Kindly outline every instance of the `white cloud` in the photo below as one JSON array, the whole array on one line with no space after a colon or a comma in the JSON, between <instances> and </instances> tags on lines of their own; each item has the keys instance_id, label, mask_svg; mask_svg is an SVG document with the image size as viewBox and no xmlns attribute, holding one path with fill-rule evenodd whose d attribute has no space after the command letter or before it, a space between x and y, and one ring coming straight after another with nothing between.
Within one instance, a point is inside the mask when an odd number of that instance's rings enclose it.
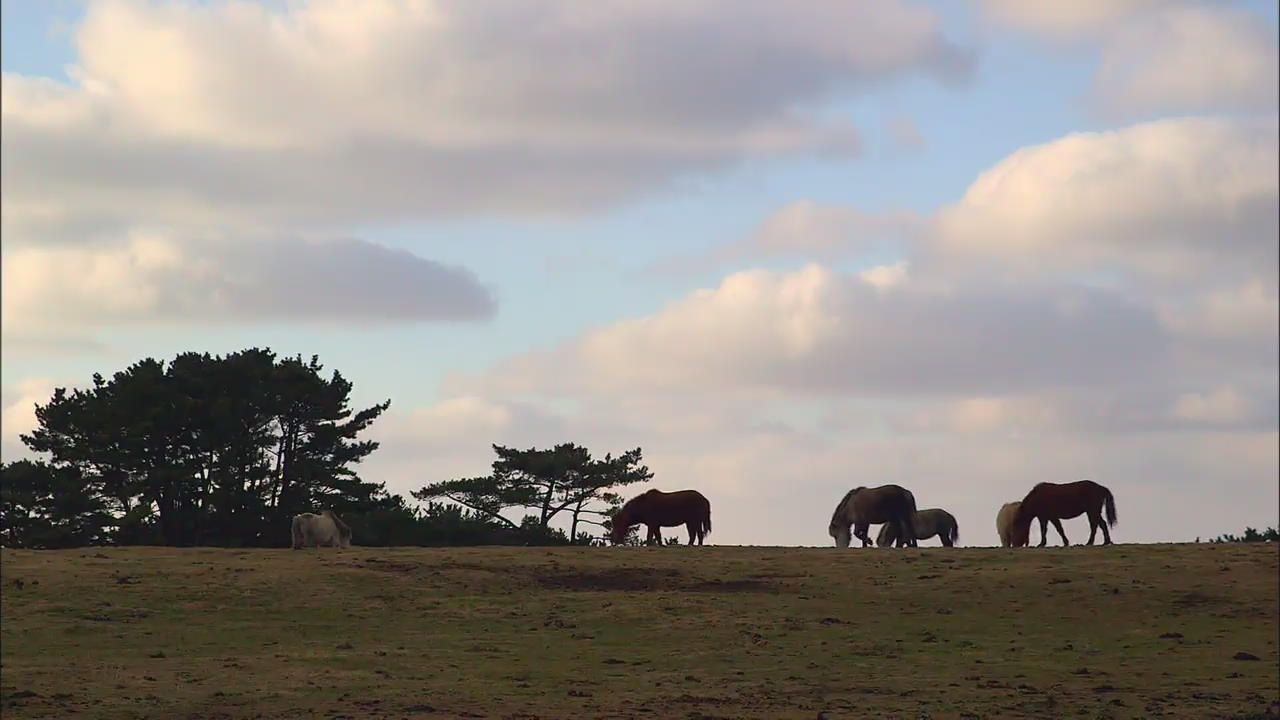
<instances>
[{"instance_id":1,"label":"white cloud","mask_svg":"<svg viewBox=\"0 0 1280 720\"><path fill-rule=\"evenodd\" d=\"M977 177L961 201L937 213L929 250L944 264L983 259L1026 272L1101 271L1118 269L1167 282L1202 283L1206 267L1216 280L1249 278L1261 273L1274 285L1276 259L1278 163L1275 117L1259 122L1195 118L1158 121L1106 132L1078 133L1038 146L1021 149Z\"/></svg>"},{"instance_id":2,"label":"white cloud","mask_svg":"<svg viewBox=\"0 0 1280 720\"><path fill-rule=\"evenodd\" d=\"M1018 151L981 175L958 202L937 212L912 263L912 275L919 283L949 285L979 282L993 275L1032 285L1064 279L1114 288L1156 314L1185 380L1198 384L1232 373L1274 373L1277 361L1277 326L1280 310L1277 245L1280 198L1276 119L1258 121L1195 118L1158 121L1100 133L1082 133Z\"/></svg>"},{"instance_id":3,"label":"white cloud","mask_svg":"<svg viewBox=\"0 0 1280 720\"><path fill-rule=\"evenodd\" d=\"M460 0L351 2L313 0L276 9L244 3L164 4L103 0L91 2L75 35L78 57L71 86L7 73L3 85L3 152L6 230L72 233L88 224L145 217L156 223L318 222L484 213L571 213L598 208L740 159L801 152L844 153L856 149L856 132L812 113L825 101L899 76L925 74L948 81L967 76L973 59L944 38L938 16L906 2L780 5L765 1L707 0L691 3L583 4L566 0L489 4Z\"/></svg>"},{"instance_id":4,"label":"white cloud","mask_svg":"<svg viewBox=\"0 0 1280 720\"><path fill-rule=\"evenodd\" d=\"M323 242L286 242L215 237L177 240L167 233L136 233L123 240L105 244L21 247L5 254L3 270L3 322L6 341L39 334L54 326L66 332L114 325L180 321L246 321L285 319L296 321L372 323L484 319L495 311L491 294L466 271L425 260L407 252L354 240Z\"/></svg>"},{"instance_id":5,"label":"white cloud","mask_svg":"<svg viewBox=\"0 0 1280 720\"><path fill-rule=\"evenodd\" d=\"M506 445L543 447L562 441L580 442L599 454L639 446L655 478L648 486L670 490L696 487L711 499L715 530L710 540L719 543L830 545L825 526L836 501L852 486L898 483L912 489L922 507L945 507L960 519L962 545L997 545L993 519L1001 503L1020 498L1037 481L1067 482L1089 477L1115 490L1122 518L1116 535L1118 541L1181 541L1275 522L1277 457L1275 430L1201 433L1180 431L1174 443L1167 434L1058 433L1048 423L1035 432L993 434L996 416L1017 424L1038 417L1033 403L1007 405L1003 399L974 399L956 404L956 418L967 430L935 428L933 433L819 432L776 429L742 430L751 420L776 415L783 403L736 407L720 398L702 399L669 409L667 415L628 415L623 405L604 405L565 416L556 432L543 437L536 420L509 426ZM493 457L484 438L474 438L474 447L422 445L412 439L388 439L362 472L405 494L431 481L485 474ZM1067 521L1067 532L1075 543L1088 537L1084 521ZM680 421L688 413L721 418L705 427ZM634 485L623 492L631 496L645 488ZM1141 510L1159 504L1160 514Z\"/></svg>"},{"instance_id":6,"label":"white cloud","mask_svg":"<svg viewBox=\"0 0 1280 720\"><path fill-rule=\"evenodd\" d=\"M22 457L26 457L32 455L21 442L19 435L32 432L38 425L35 410L36 404L46 404L52 396L55 387L66 383L60 383L49 377L28 377L0 389L0 451L0 455L6 463Z\"/></svg>"},{"instance_id":7,"label":"white cloud","mask_svg":"<svg viewBox=\"0 0 1280 720\"><path fill-rule=\"evenodd\" d=\"M965 398L912 411L905 422L898 425L901 430L954 433L963 435L996 432L1007 434L1018 434L1029 431L1057 430L1060 425L1059 410L1054 403L1033 397L987 397Z\"/></svg>"},{"instance_id":8,"label":"white cloud","mask_svg":"<svg viewBox=\"0 0 1280 720\"><path fill-rule=\"evenodd\" d=\"M978 4L987 17L999 23L1020 30L1063 39L1097 34L1135 15L1175 4L1176 0L1074 0L1070 2L1024 2L1020 0L979 0Z\"/></svg>"},{"instance_id":9,"label":"white cloud","mask_svg":"<svg viewBox=\"0 0 1280 720\"><path fill-rule=\"evenodd\" d=\"M810 200L797 200L779 209L764 219L751 237L741 244L732 246L723 254L747 257L796 254L809 257L832 257L871 250L899 243L920 225L920 217L910 210L893 209L871 212L841 205L816 203Z\"/></svg>"},{"instance_id":10,"label":"white cloud","mask_svg":"<svg viewBox=\"0 0 1280 720\"><path fill-rule=\"evenodd\" d=\"M1062 43L1089 43L1098 45L1100 54L1090 98L1095 107L1111 117L1139 116L1155 112L1202 112L1220 110L1274 110L1277 102L1277 28L1255 12L1223 0L1079 0L1075 2L1021 2L1017 0L980 0L984 16L998 24Z\"/></svg>"},{"instance_id":11,"label":"white cloud","mask_svg":"<svg viewBox=\"0 0 1280 720\"><path fill-rule=\"evenodd\" d=\"M644 446L659 488L700 487L711 493L719 542L823 543L831 506L850 485L898 482L914 489L922 505L950 508L960 519L965 543L995 543L994 512L1038 481L1095 479L1116 489L1121 506L1120 539L1173 540L1220 533L1241 524L1274 523L1277 404L1275 229L1276 196L1274 123L1191 119L1150 123L1108 133L1080 134L1015 153L978 178L963 199L929 219L920 243L898 261L847 274L812 264L796 271L740 271L648 314L601 327L548 350L516 356L485 373L452 378L444 392L561 406L565 436L593 446ZM767 228L790 228L795 244L811 253L832 243L817 229L842 216L838 207L799 204L785 208ZM1083 541L1083 529L1068 522L1068 535ZM1159 503L1159 520L1137 509Z\"/></svg>"},{"instance_id":12,"label":"white cloud","mask_svg":"<svg viewBox=\"0 0 1280 720\"><path fill-rule=\"evenodd\" d=\"M1173 414L1176 418L1190 421L1214 423L1230 423L1239 421L1246 416L1247 408L1244 400L1233 387L1226 386L1209 393L1188 393L1178 397L1173 409Z\"/></svg>"},{"instance_id":13,"label":"white cloud","mask_svg":"<svg viewBox=\"0 0 1280 720\"><path fill-rule=\"evenodd\" d=\"M881 290L888 290L901 285L907 280L909 270L907 261L899 261L891 264L875 266L858 273L858 277L865 283Z\"/></svg>"},{"instance_id":14,"label":"white cloud","mask_svg":"<svg viewBox=\"0 0 1280 720\"><path fill-rule=\"evenodd\" d=\"M1151 17L1120 27L1106 45L1095 77L1097 100L1112 115L1125 116L1154 111L1201 111L1219 109L1275 110L1278 98L1278 51L1275 28L1250 12L1218 6L1199 7L1171 7Z\"/></svg>"},{"instance_id":15,"label":"white cloud","mask_svg":"<svg viewBox=\"0 0 1280 720\"><path fill-rule=\"evenodd\" d=\"M870 211L838 204L819 203L809 199L799 199L769 213L747 237L734 242L714 247L707 251L667 259L656 264L654 269L665 274L750 263L776 258L817 260L827 262L874 253L894 253L904 251L923 226L924 220L918 213L901 207Z\"/></svg>"},{"instance_id":16,"label":"white cloud","mask_svg":"<svg viewBox=\"0 0 1280 720\"><path fill-rule=\"evenodd\" d=\"M517 392L667 393L752 392L914 394L1117 382L1158 372L1165 357L1163 338L1152 312L1105 291L1062 287L1036 288L1035 292L997 286L942 292L917 288L908 282L891 286L810 265L795 272L750 271L730 275L715 289L699 290L653 314L603 327L551 352L524 356L477 380L456 380L460 389L473 382Z\"/></svg>"}]
</instances>

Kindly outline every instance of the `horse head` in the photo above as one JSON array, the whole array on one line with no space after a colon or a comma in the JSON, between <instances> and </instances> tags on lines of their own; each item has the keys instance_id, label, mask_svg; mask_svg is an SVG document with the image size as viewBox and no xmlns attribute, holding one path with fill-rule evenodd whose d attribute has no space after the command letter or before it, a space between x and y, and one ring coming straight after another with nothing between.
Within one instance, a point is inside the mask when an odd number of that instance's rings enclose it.
<instances>
[{"instance_id":1,"label":"horse head","mask_svg":"<svg viewBox=\"0 0 1280 720\"><path fill-rule=\"evenodd\" d=\"M1025 510L1023 506L1019 506L1010 525L1010 538L1013 547L1021 547L1029 545L1030 534L1032 521L1035 519L1033 514Z\"/></svg>"},{"instance_id":2,"label":"horse head","mask_svg":"<svg viewBox=\"0 0 1280 720\"><path fill-rule=\"evenodd\" d=\"M621 508L612 516L611 521L610 539L615 544L620 544L625 540L632 524L630 518L629 503Z\"/></svg>"},{"instance_id":3,"label":"horse head","mask_svg":"<svg viewBox=\"0 0 1280 720\"><path fill-rule=\"evenodd\" d=\"M829 529L829 533L835 540L836 547L843 548L849 547L852 537L850 525L833 525Z\"/></svg>"}]
</instances>

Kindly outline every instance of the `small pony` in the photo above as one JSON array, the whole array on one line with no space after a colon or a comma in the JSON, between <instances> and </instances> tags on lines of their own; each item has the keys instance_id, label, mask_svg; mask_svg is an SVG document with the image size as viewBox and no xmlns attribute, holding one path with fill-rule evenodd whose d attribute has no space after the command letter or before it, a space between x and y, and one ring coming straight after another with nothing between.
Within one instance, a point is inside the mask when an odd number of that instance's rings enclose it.
<instances>
[{"instance_id":1,"label":"small pony","mask_svg":"<svg viewBox=\"0 0 1280 720\"><path fill-rule=\"evenodd\" d=\"M915 513L913 527L917 541L928 539L936 535L944 547L953 547L958 540L958 523L952 514L942 509L935 508L920 510ZM876 545L883 548L893 545L898 536L898 529L895 523L884 523L876 539Z\"/></svg>"},{"instance_id":2,"label":"small pony","mask_svg":"<svg viewBox=\"0 0 1280 720\"><path fill-rule=\"evenodd\" d=\"M331 547L348 548L351 544L352 531L333 510L324 510L320 514L304 513L293 516L291 529L292 543L291 548L295 550L304 547Z\"/></svg>"},{"instance_id":3,"label":"small pony","mask_svg":"<svg viewBox=\"0 0 1280 720\"><path fill-rule=\"evenodd\" d=\"M1020 500L1003 504L997 515L996 524L1002 547L1024 547L1027 543L1025 537L1020 544L1015 546L1013 528L1014 520L1021 505Z\"/></svg>"}]
</instances>

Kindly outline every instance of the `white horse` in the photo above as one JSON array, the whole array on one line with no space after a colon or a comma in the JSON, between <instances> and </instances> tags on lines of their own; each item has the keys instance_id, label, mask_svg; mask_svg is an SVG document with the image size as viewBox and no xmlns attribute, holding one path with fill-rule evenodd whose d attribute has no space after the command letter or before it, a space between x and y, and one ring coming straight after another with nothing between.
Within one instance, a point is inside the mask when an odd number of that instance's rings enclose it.
<instances>
[{"instance_id":1,"label":"white horse","mask_svg":"<svg viewBox=\"0 0 1280 720\"><path fill-rule=\"evenodd\" d=\"M1015 502L1005 503L999 510L996 521L997 530L1000 538L1002 547L1014 547L1013 532L1013 524L1021 504L1020 500ZM1021 545L1027 545L1026 540Z\"/></svg>"},{"instance_id":2,"label":"white horse","mask_svg":"<svg viewBox=\"0 0 1280 720\"><path fill-rule=\"evenodd\" d=\"M331 510L324 510L320 514L302 513L294 516L292 520L292 549L298 549L302 547L335 547L346 548L351 546L351 529Z\"/></svg>"}]
</instances>

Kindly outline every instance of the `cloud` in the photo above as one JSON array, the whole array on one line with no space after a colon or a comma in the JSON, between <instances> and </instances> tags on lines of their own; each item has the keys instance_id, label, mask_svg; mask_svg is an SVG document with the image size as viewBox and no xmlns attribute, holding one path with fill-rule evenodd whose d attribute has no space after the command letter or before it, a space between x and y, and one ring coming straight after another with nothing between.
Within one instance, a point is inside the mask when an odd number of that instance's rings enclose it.
<instances>
[{"instance_id":1,"label":"cloud","mask_svg":"<svg viewBox=\"0 0 1280 720\"><path fill-rule=\"evenodd\" d=\"M866 284L882 290L887 290L901 285L907 280L909 270L907 261L899 261L892 264L875 266L858 273L858 277Z\"/></svg>"},{"instance_id":2,"label":"cloud","mask_svg":"<svg viewBox=\"0 0 1280 720\"><path fill-rule=\"evenodd\" d=\"M1016 152L977 178L960 201L937 212L912 258L912 275L919 283L943 285L973 283L994 275L1030 285L1071 281L1113 288L1153 312L1170 344L1177 375L1201 384L1228 374L1274 373L1277 363L1277 324L1280 320L1277 244L1280 195L1275 116L1264 120L1191 118L1150 122L1102 133L1080 133Z\"/></svg>"},{"instance_id":3,"label":"cloud","mask_svg":"<svg viewBox=\"0 0 1280 720\"><path fill-rule=\"evenodd\" d=\"M1173 409L1175 417L1191 421L1200 421L1212 423L1228 423L1238 421L1246 415L1246 403L1233 387L1226 386L1209 393L1187 393L1178 398Z\"/></svg>"},{"instance_id":4,"label":"cloud","mask_svg":"<svg viewBox=\"0 0 1280 720\"><path fill-rule=\"evenodd\" d=\"M815 260L827 262L874 253L891 253L903 251L923 225L925 220L912 210L897 208L870 211L838 204L816 202L809 199L798 199L768 214L747 237L703 252L669 258L656 263L652 269L660 273L670 274L780 258Z\"/></svg>"},{"instance_id":5,"label":"cloud","mask_svg":"<svg viewBox=\"0 0 1280 720\"><path fill-rule=\"evenodd\" d=\"M21 441L19 436L34 430L38 423L35 413L35 405L49 402L56 387L66 385L48 377L29 377L12 384L7 384L0 389L0 456L6 462L33 455Z\"/></svg>"},{"instance_id":6,"label":"cloud","mask_svg":"<svg viewBox=\"0 0 1280 720\"><path fill-rule=\"evenodd\" d=\"M603 327L551 352L520 357L481 381L514 392L553 388L566 392L615 393L698 393L736 391L804 393L919 394L1119 382L1159 371L1165 355L1164 341L1153 313L1107 291L1076 288L1037 288L1035 292L995 285L956 292L936 292L907 283L891 284L873 273L870 280L810 265L795 272L748 271L730 275L717 287L698 291L650 315Z\"/></svg>"},{"instance_id":7,"label":"cloud","mask_svg":"<svg viewBox=\"0 0 1280 720\"><path fill-rule=\"evenodd\" d=\"M1276 29L1251 12L1222 7L1171 7L1151 18L1122 26L1105 46L1095 77L1097 101L1112 116L1131 116L1149 112L1203 111L1217 109L1274 110L1278 99L1278 52Z\"/></svg>"},{"instance_id":8,"label":"cloud","mask_svg":"<svg viewBox=\"0 0 1280 720\"><path fill-rule=\"evenodd\" d=\"M114 243L17 248L6 254L3 269L3 320L6 340L40 336L45 329L86 330L99 327L167 322L251 322L265 320L372 323L483 320L494 314L494 299L469 272L423 259L410 253L357 240L289 241L175 237L164 233L136 233Z\"/></svg>"},{"instance_id":9,"label":"cloud","mask_svg":"<svg viewBox=\"0 0 1280 720\"><path fill-rule=\"evenodd\" d=\"M1001 503L1021 497L1037 481L1067 482L1088 477L1115 490L1121 514L1118 542L1185 541L1197 535L1210 536L1248 525L1275 524L1276 484L1277 461L1275 429L1238 432L1179 432L1176 443L1166 433L1075 434L1047 431L993 436L990 415L1004 413L1010 422L1035 418L1035 411L993 410L989 402L966 402L959 419L969 422L969 432L823 432L760 427L744 433L752 418L777 414L780 404L733 407L722 398L700 399L666 414L628 415L626 405L604 405L562 416L554 439L544 438L533 418L506 426L503 436L515 447L545 446L562 441L580 442L599 454L641 445L654 481L623 490L630 496L650 486L668 490L695 488L709 495L716 520L712 543L830 545L825 526L836 501L852 486L897 483L911 488L922 506L947 508L960 520L962 545L997 545L994 518ZM422 446L414 439L390 440L361 468L365 476L386 482L394 491L406 493L432 481L487 473L493 452L476 437L470 445ZM1088 525L1079 520L1064 523L1071 540L1081 542ZM678 422L686 414L701 415L711 423L705 427ZM1141 511L1156 504L1160 513Z\"/></svg>"},{"instance_id":10,"label":"cloud","mask_svg":"<svg viewBox=\"0 0 1280 720\"><path fill-rule=\"evenodd\" d=\"M1275 239L1280 232L1280 148L1276 115L1243 119L1198 117L1158 120L1100 132L1080 132L1016 151L979 175L959 200L928 217L900 209L870 211L847 205L800 199L787 204L767 216L748 236L692 256L675 258L663 264L666 269L715 266L774 258L800 258L828 262L843 258L911 254L915 273L943 279L992 272L1064 277L1123 275L1150 284L1204 288L1207 280L1220 292L1241 292L1253 282L1274 287L1278 257Z\"/></svg>"},{"instance_id":11,"label":"cloud","mask_svg":"<svg viewBox=\"0 0 1280 720\"><path fill-rule=\"evenodd\" d=\"M1207 267L1215 280L1245 281L1261 275L1275 284L1278 199L1277 125L1274 117L1261 121L1196 118L1155 121L1106 132L1078 133L1044 144L1021 149L980 175L958 203L943 209L935 216L928 251L942 264L983 260L1025 272L1100 271L1119 269L1161 282L1202 283Z\"/></svg>"},{"instance_id":12,"label":"cloud","mask_svg":"<svg viewBox=\"0 0 1280 720\"><path fill-rule=\"evenodd\" d=\"M658 488L703 488L713 497L719 542L826 544L825 525L832 505L851 485L896 482L912 488L924 506L948 508L960 518L964 543L995 544L994 515L1001 503L1021 497L1035 481L1099 480L1118 492L1124 540L1182 540L1248 524L1274 524L1277 412L1274 121L1184 119L1147 123L1106 133L1079 133L1014 153L977 178L962 199L922 221L898 260L847 273L812 263L796 270L741 270L649 313L605 325L545 350L517 355L484 372L454 376L443 387L444 395L555 406L564 435L595 448L643 446ZM758 231L734 249L784 247L801 257L841 244L845 235L823 233L858 214L833 206L801 203L784 207ZM1160 515L1123 510L1160 504ZM1081 541L1083 529L1068 522L1068 535Z\"/></svg>"},{"instance_id":13,"label":"cloud","mask_svg":"<svg viewBox=\"0 0 1280 720\"><path fill-rule=\"evenodd\" d=\"M1183 378L1103 388L1055 389L1021 394L967 397L954 400L927 400L888 412L890 426L899 433L933 433L964 436L982 435L1012 439L1033 437L1119 435L1226 430L1256 432L1275 428L1279 414L1276 406L1277 384L1275 379L1255 379L1204 390L1183 391Z\"/></svg>"},{"instance_id":14,"label":"cloud","mask_svg":"<svg viewBox=\"0 0 1280 720\"><path fill-rule=\"evenodd\" d=\"M1278 70L1276 28L1256 13L1219 0L1083 0L1067 3L1029 3L1016 0L980 0L983 13L990 21L1063 44L1096 43L1101 51L1089 98L1092 106L1110 118L1135 117L1157 112L1206 112L1218 110L1274 110L1277 100Z\"/></svg>"},{"instance_id":15,"label":"cloud","mask_svg":"<svg viewBox=\"0 0 1280 720\"><path fill-rule=\"evenodd\" d=\"M158 224L254 221L272 224L447 216L470 213L563 214L594 210L742 159L802 153L847 153L856 149L856 131L815 113L824 102L904 76L928 75L947 83L965 79L973 66L972 54L945 39L938 16L906 2L780 5L764 1L708 0L693 3L599 4L587 8L569 0L491 4L452 0L354 3L318 0L276 8L240 3L197 5L102 0L90 3L75 36L78 60L70 83L6 74L3 85L3 158L6 228L51 233L144 214Z\"/></svg>"},{"instance_id":16,"label":"cloud","mask_svg":"<svg viewBox=\"0 0 1280 720\"><path fill-rule=\"evenodd\" d=\"M1078 0L1067 3L1029 3L1018 0L979 0L978 4L985 15L996 22L1023 31L1063 39L1100 34L1118 23L1141 13L1154 11L1174 4L1177 0Z\"/></svg>"},{"instance_id":17,"label":"cloud","mask_svg":"<svg viewBox=\"0 0 1280 720\"><path fill-rule=\"evenodd\" d=\"M919 129L908 115L896 115L888 120L887 125L888 134L894 147L903 150L914 150L925 146L925 141Z\"/></svg>"}]
</instances>

